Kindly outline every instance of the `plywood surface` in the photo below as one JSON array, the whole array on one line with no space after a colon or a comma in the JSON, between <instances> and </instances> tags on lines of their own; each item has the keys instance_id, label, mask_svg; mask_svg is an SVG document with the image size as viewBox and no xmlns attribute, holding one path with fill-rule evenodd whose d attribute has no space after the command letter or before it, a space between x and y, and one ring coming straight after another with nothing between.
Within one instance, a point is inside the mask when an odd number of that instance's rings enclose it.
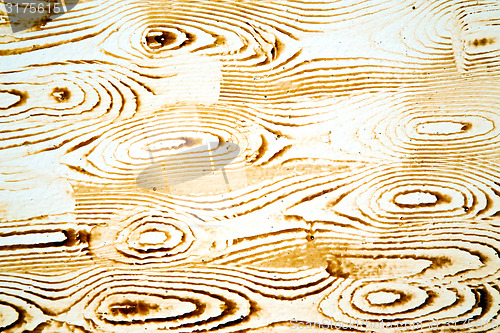
<instances>
[{"instance_id":1,"label":"plywood surface","mask_svg":"<svg viewBox=\"0 0 500 333\"><path fill-rule=\"evenodd\" d=\"M64 15L27 30L12 33L4 10L0 28L0 329L7 332L251 332L339 331L498 332L500 305L500 4L497 0L287 1L144 1L81 1Z\"/></svg>"}]
</instances>

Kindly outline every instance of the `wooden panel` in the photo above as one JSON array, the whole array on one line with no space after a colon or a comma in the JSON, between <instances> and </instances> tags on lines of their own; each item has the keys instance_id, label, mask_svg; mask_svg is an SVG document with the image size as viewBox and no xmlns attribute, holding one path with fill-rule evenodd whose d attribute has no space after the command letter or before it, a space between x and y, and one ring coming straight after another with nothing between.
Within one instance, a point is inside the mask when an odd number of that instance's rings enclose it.
<instances>
[{"instance_id":1,"label":"wooden panel","mask_svg":"<svg viewBox=\"0 0 500 333\"><path fill-rule=\"evenodd\" d=\"M284 332L306 329L314 331L498 331L500 307L500 3L495 0L442 0L230 1L108 0L82 1L65 14L27 30L12 33L4 7L0 24L0 329L7 332Z\"/></svg>"}]
</instances>

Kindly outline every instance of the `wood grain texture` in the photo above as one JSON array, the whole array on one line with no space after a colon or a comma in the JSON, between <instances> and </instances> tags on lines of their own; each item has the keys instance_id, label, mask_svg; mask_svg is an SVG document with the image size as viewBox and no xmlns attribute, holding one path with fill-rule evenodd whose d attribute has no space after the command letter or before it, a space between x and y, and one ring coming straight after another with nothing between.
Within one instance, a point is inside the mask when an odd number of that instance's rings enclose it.
<instances>
[{"instance_id":1,"label":"wood grain texture","mask_svg":"<svg viewBox=\"0 0 500 333\"><path fill-rule=\"evenodd\" d=\"M498 0L418 0L254 1L82 0L69 12L32 29L12 34L4 11L0 25L0 330L7 332L293 332L302 329L318 332L363 331L392 332L498 332L500 305L500 7Z\"/></svg>"}]
</instances>

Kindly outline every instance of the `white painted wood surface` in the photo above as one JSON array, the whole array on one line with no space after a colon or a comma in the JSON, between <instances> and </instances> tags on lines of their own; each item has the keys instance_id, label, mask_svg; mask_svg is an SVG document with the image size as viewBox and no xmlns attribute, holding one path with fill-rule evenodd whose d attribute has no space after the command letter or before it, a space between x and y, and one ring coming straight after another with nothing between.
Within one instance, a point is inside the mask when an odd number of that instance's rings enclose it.
<instances>
[{"instance_id":1,"label":"white painted wood surface","mask_svg":"<svg viewBox=\"0 0 500 333\"><path fill-rule=\"evenodd\" d=\"M497 0L287 1L106 1L81 1L73 10L39 27L13 34L3 19L0 43L0 329L7 332L286 332L309 328L315 331L445 331L498 332L500 305L500 75L500 4Z\"/></svg>"}]
</instances>

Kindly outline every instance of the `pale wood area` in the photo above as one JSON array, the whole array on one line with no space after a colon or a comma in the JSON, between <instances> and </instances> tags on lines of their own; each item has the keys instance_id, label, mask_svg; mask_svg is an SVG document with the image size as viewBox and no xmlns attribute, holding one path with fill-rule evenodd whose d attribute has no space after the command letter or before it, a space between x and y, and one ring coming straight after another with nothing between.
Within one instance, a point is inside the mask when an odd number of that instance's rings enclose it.
<instances>
[{"instance_id":1,"label":"pale wood area","mask_svg":"<svg viewBox=\"0 0 500 333\"><path fill-rule=\"evenodd\" d=\"M499 332L500 294L500 4L499 0L285 1L172 1L82 1L69 12L33 30L10 34L8 22L0 26L0 329L9 332L294 332L309 325L311 331Z\"/></svg>"}]
</instances>

